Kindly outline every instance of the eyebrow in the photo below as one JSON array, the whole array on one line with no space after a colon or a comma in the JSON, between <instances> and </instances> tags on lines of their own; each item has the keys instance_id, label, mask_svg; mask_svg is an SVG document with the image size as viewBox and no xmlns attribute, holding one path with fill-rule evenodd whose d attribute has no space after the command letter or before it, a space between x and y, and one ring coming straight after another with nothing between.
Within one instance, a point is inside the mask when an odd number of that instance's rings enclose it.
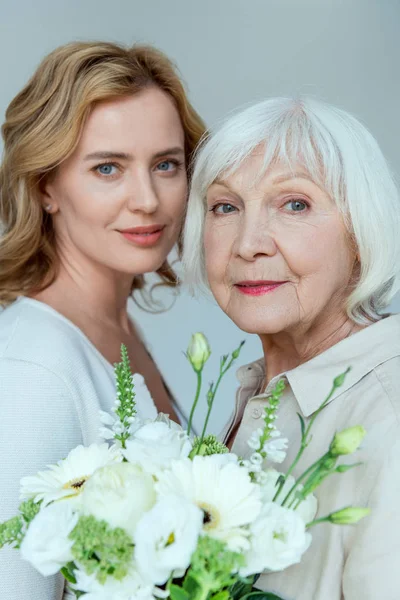
<instances>
[{"instance_id":1,"label":"eyebrow","mask_svg":"<svg viewBox=\"0 0 400 600\"><path fill-rule=\"evenodd\" d=\"M305 179L312 182L312 183L316 183L315 182L310 175L304 172L288 172L283 174L276 177L273 181L274 184L278 184L287 181L299 178L301 179Z\"/></svg>"},{"instance_id":2,"label":"eyebrow","mask_svg":"<svg viewBox=\"0 0 400 600\"><path fill-rule=\"evenodd\" d=\"M110 151L99 151L97 152L91 153L85 156L84 160L92 160L97 159L103 160L112 159L129 160L133 160L133 155L129 153ZM153 158L158 158L163 157L167 155L184 155L185 153L183 148L179 146L175 147L172 147L158 152L153 155Z\"/></svg>"}]
</instances>

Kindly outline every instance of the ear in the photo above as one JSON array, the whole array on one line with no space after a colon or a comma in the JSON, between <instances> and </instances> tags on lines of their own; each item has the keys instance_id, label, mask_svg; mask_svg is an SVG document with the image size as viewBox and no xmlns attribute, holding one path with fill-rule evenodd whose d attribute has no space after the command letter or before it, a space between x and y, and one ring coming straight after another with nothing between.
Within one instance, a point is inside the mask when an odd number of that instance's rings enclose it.
<instances>
[{"instance_id":1,"label":"ear","mask_svg":"<svg viewBox=\"0 0 400 600\"><path fill-rule=\"evenodd\" d=\"M43 208L48 214L54 214L59 211L58 196L56 191L55 178L47 178L43 178L39 184L39 190L41 202Z\"/></svg>"}]
</instances>

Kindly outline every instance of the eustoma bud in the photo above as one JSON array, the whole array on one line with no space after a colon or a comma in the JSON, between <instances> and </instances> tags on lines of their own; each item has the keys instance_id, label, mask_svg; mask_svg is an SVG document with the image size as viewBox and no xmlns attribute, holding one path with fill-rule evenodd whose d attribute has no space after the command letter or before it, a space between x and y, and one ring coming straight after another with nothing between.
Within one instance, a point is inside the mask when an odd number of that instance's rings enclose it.
<instances>
[{"instance_id":1,"label":"eustoma bud","mask_svg":"<svg viewBox=\"0 0 400 600\"><path fill-rule=\"evenodd\" d=\"M196 372L200 372L209 358L211 353L210 347L206 337L201 333L196 333L192 335L192 336L187 352L187 356L193 368Z\"/></svg>"}]
</instances>

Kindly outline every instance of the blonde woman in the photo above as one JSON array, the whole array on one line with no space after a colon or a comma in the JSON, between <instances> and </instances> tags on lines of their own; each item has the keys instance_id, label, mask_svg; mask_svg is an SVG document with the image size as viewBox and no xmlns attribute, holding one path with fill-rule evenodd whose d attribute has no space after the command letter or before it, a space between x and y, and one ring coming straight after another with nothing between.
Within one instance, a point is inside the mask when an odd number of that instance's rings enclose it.
<instances>
[{"instance_id":1,"label":"blonde woman","mask_svg":"<svg viewBox=\"0 0 400 600\"><path fill-rule=\"evenodd\" d=\"M144 376L156 405L149 398L139 399L138 411L142 417L155 416L157 409L176 417L159 371L149 355L127 311L128 298L145 286L144 273L157 272L164 285L176 286L176 276L166 260L169 252L178 241L187 199L188 172L192 155L205 127L190 104L173 65L162 53L150 47L125 48L109 43L73 43L60 48L46 57L24 89L10 102L3 127L4 157L0 173L0 220L4 229L0 243L0 302L4 308L0 316L0 423L1 489L0 522L8 518L18 509L18 479L62 458L77 444L90 444L98 439L98 409L110 410L114 399L113 363L119 359L121 342L127 346L134 372ZM59 600L63 594L62 577L45 579L17 557L17 553L4 549L0 555L1 597L5 600Z\"/></svg>"},{"instance_id":2,"label":"blonde woman","mask_svg":"<svg viewBox=\"0 0 400 600\"><path fill-rule=\"evenodd\" d=\"M330 402L319 417L312 441L295 472L296 477L326 451L335 432L354 425L363 425L368 432L357 455L342 458L348 464L361 461L362 465L343 474L335 474L317 489L320 517L350 505L370 507L372 513L355 527L320 526L313 529L313 543L300 563L281 573L265 573L256 585L288 600L398 600L400 585L400 533L399 504L400 482L400 315L384 314L400 286L400 198L388 166L374 138L355 118L343 111L312 99L275 98L257 104L229 119L201 149L194 172L185 228L184 258L188 280L208 286L224 312L242 329L259 336L264 354L261 359L238 370L239 386L235 411L226 428L225 439L237 454L247 458L252 451L246 442L260 428L271 391L281 377L287 382L276 421L278 429L291 441L288 456L278 469L287 470L300 446L299 414L307 423L330 391L334 377L352 367L342 387L335 390Z\"/></svg>"}]
</instances>

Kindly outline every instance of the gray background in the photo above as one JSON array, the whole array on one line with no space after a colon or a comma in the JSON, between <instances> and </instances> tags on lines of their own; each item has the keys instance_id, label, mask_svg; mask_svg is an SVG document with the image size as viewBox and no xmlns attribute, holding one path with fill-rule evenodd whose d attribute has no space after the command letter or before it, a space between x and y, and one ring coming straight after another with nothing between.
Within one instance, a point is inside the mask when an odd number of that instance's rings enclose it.
<instances>
[{"instance_id":1,"label":"gray background","mask_svg":"<svg viewBox=\"0 0 400 600\"><path fill-rule=\"evenodd\" d=\"M303 93L313 94L352 112L368 125L380 143L396 174L400 174L400 120L398 112L400 103L399 50L400 0L198 0L112 0L15 0L11 2L0 0L0 112L2 117L8 103L24 84L42 57L56 46L72 40L97 39L126 43L147 42L155 44L176 61L189 90L191 100L208 124L212 125L234 108L269 96ZM186 414L193 398L194 376L182 353L192 332L201 329L209 338L214 352L205 376L206 383L216 375L219 356L235 347L241 339L246 339L240 362L247 362L260 356L261 348L258 340L239 331L208 298L194 300L184 290L170 310L164 314L150 315L133 306L132 310L165 377ZM211 427L215 432L222 426L234 402L235 378L232 371L223 385L214 410ZM199 426L205 410L204 401L194 422ZM161 293L160 300L171 304L173 297ZM400 298L393 303L392 309L400 312Z\"/></svg>"}]
</instances>

